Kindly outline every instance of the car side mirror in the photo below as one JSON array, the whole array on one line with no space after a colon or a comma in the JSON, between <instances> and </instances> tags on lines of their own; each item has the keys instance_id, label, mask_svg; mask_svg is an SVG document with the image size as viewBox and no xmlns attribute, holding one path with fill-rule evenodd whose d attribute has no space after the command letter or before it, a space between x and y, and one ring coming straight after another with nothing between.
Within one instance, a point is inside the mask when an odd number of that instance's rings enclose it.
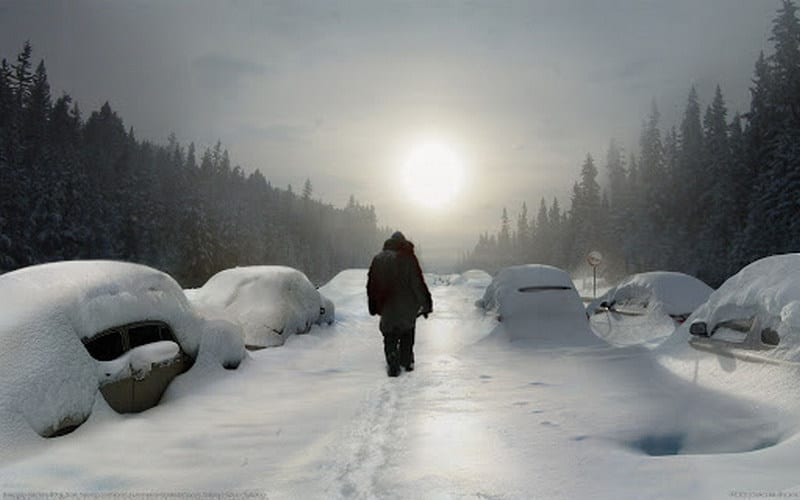
<instances>
[{"instance_id":1,"label":"car side mirror","mask_svg":"<svg viewBox=\"0 0 800 500\"><path fill-rule=\"evenodd\" d=\"M702 322L698 321L699 322L693 322L690 326L689 331L691 335L698 336L703 336L707 337L709 336L706 322Z\"/></svg>"},{"instance_id":2,"label":"car side mirror","mask_svg":"<svg viewBox=\"0 0 800 500\"><path fill-rule=\"evenodd\" d=\"M765 328L761 333L761 340L763 344L773 346L777 346L780 342L780 337L776 331L769 328Z\"/></svg>"}]
</instances>

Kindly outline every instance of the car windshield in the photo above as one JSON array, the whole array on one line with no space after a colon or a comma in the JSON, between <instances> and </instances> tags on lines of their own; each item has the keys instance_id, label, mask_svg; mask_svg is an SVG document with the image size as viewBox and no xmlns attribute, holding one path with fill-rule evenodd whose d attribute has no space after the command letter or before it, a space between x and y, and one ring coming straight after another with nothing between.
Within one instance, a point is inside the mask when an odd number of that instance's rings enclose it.
<instances>
[{"instance_id":1,"label":"car windshield","mask_svg":"<svg viewBox=\"0 0 800 500\"><path fill-rule=\"evenodd\" d=\"M114 327L103 331L88 340L84 340L84 345L91 356L98 361L108 361L118 358L126 352L140 346L165 340L177 343L170 327L165 323L158 321L147 321Z\"/></svg>"}]
</instances>

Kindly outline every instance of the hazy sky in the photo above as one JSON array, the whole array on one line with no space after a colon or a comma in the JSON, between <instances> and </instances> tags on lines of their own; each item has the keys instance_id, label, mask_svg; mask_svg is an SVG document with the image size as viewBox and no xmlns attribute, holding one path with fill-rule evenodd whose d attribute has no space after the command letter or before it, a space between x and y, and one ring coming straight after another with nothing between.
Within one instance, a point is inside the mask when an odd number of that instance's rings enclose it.
<instances>
[{"instance_id":1,"label":"hazy sky","mask_svg":"<svg viewBox=\"0 0 800 500\"><path fill-rule=\"evenodd\" d=\"M317 197L341 206L350 194L375 205L381 224L401 229L419 243L429 261L446 259L473 245L479 232L496 229L503 205L514 215L525 200L534 214L542 196L558 196L564 206L587 151L603 165L608 141L613 137L635 152L640 126L654 97L662 112L664 128L679 121L690 85L696 85L704 107L718 82L732 111L746 111L754 63L760 51L770 52L768 36L780 0L597 0L358 2L137 1L0 1L0 57L14 58L27 38L33 43L35 60L44 58L55 97L65 91L75 97L86 114L108 100L139 137L165 142L170 132L203 148L221 139L234 161L249 171L259 168L274 185L300 187L309 176ZM453 202L435 211L415 204L399 177L403 164L415 145L427 140L444 144L464 163L465 183Z\"/></svg>"}]
</instances>

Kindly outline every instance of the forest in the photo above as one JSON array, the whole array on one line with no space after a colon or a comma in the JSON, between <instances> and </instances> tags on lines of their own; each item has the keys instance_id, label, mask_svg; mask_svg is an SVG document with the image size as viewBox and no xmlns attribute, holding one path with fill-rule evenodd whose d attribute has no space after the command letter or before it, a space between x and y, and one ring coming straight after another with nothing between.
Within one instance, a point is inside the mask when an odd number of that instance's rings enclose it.
<instances>
[{"instance_id":1,"label":"forest","mask_svg":"<svg viewBox=\"0 0 800 500\"><path fill-rule=\"evenodd\" d=\"M628 154L612 139L601 165L604 177L599 179L598 161L589 153L572 188L569 207L542 199L534 216L525 202L514 219L503 207L499 232L481 234L474 248L462 256L459 267L493 270L515 263L545 263L571 270L577 269L592 249L602 252L605 261L597 271L612 280L631 273L655 270L673 270L691 274L716 287L746 264L765 256L800 250L800 26L794 1L785 0L773 23L771 38L774 51L757 59L752 80L750 110L730 116L719 85L710 104L703 110L695 87L690 88L681 122L663 130L656 103L643 123L637 153Z\"/></svg>"},{"instance_id":2,"label":"forest","mask_svg":"<svg viewBox=\"0 0 800 500\"><path fill-rule=\"evenodd\" d=\"M259 169L247 175L241 166L232 166L228 153L219 142L199 153L194 144L180 145L172 134L165 145L138 139L108 103L84 119L77 103L66 92L53 100L44 60L34 68L31 43L26 43L12 64L3 58L0 68L0 273L35 264L60 260L85 259L117 259L147 264L173 275L185 288L200 286L217 271L239 265L278 264L301 268L314 283L323 283L343 268L366 266L387 232L378 227L374 206L359 203L352 197L343 209L314 198L312 183L308 178L300 192L274 187Z\"/></svg>"}]
</instances>

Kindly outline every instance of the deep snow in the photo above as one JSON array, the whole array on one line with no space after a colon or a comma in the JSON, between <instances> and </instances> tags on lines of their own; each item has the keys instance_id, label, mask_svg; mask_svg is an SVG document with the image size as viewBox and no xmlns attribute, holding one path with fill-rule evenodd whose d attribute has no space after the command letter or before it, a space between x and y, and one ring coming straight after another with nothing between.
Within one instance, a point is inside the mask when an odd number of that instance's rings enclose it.
<instances>
[{"instance_id":1,"label":"deep snow","mask_svg":"<svg viewBox=\"0 0 800 500\"><path fill-rule=\"evenodd\" d=\"M793 492L800 495L800 480L796 474L800 445L795 435L800 408L797 402L798 371L783 366L745 363L731 364L676 340L667 352L630 347L517 344L504 341L498 332L506 326L472 306L483 290L462 284L433 286L434 314L417 325L417 369L396 379L385 378L377 319L366 314L365 271L353 270L339 276L321 290L337 304L337 319L332 327L314 327L308 335L290 337L283 347L253 352L235 372L211 363L196 367L173 382L160 406L137 415L117 415L98 397L90 420L74 433L57 439L28 439L0 462L0 491L96 491L205 492L258 491L271 498L726 498L739 493Z\"/></svg>"}]
</instances>

